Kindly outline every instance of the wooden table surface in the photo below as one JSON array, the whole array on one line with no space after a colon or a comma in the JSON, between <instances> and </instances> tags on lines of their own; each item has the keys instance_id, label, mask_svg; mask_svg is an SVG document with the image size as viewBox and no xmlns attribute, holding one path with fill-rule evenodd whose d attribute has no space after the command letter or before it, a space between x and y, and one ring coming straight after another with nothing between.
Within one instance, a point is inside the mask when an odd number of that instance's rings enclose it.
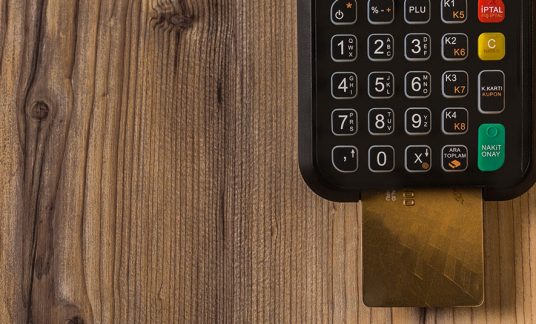
<instances>
[{"instance_id":1,"label":"wooden table surface","mask_svg":"<svg viewBox=\"0 0 536 324\"><path fill-rule=\"evenodd\" d=\"M534 323L536 304L536 190L514 201L486 204L486 303L477 309L370 309L361 305L358 205L326 202L310 192L300 177L297 160L297 96L296 5L294 0L91 0L0 0L0 287L0 323L117 323L230 322L436 323Z\"/></svg>"}]
</instances>

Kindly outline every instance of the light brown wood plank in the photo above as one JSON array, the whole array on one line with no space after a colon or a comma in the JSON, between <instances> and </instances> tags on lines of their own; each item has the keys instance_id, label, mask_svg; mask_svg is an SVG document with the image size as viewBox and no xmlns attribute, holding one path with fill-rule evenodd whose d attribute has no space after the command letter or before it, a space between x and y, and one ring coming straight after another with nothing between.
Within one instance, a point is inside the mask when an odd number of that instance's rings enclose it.
<instances>
[{"instance_id":1,"label":"light brown wood plank","mask_svg":"<svg viewBox=\"0 0 536 324\"><path fill-rule=\"evenodd\" d=\"M371 309L363 306L360 291L360 224L358 204L333 204L313 195L300 178L297 160L297 102L296 1L164 0L71 1L51 0L27 1L0 0L0 180L0 322L5 323L113 323L265 322L280 323L492 323L534 323L535 293L536 190L511 202L486 203L486 303L477 309Z\"/></svg>"}]
</instances>

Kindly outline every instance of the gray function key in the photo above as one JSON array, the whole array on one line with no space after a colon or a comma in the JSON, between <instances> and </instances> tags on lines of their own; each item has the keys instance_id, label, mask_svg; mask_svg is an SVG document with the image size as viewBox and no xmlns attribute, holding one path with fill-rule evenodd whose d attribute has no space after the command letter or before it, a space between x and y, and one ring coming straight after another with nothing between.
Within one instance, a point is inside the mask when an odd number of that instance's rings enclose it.
<instances>
[{"instance_id":1,"label":"gray function key","mask_svg":"<svg viewBox=\"0 0 536 324\"><path fill-rule=\"evenodd\" d=\"M469 50L469 44L468 35L461 33L454 33L450 34L445 34L442 39L442 54L443 58L447 61L461 61L467 59Z\"/></svg>"},{"instance_id":2,"label":"gray function key","mask_svg":"<svg viewBox=\"0 0 536 324\"><path fill-rule=\"evenodd\" d=\"M441 15L443 22L449 24L464 23L467 19L467 0L441 0Z\"/></svg>"},{"instance_id":3,"label":"gray function key","mask_svg":"<svg viewBox=\"0 0 536 324\"><path fill-rule=\"evenodd\" d=\"M462 98L468 95L469 87L469 76L467 72L458 70L459 71L447 71L443 74L442 79L442 86L443 96L447 98Z\"/></svg>"},{"instance_id":4,"label":"gray function key","mask_svg":"<svg viewBox=\"0 0 536 324\"><path fill-rule=\"evenodd\" d=\"M431 9L430 0L405 0L404 10L404 14L405 20L408 24L425 24L429 22L431 17Z\"/></svg>"},{"instance_id":5,"label":"gray function key","mask_svg":"<svg viewBox=\"0 0 536 324\"><path fill-rule=\"evenodd\" d=\"M338 25L351 25L357 22L357 0L335 0L332 5L331 10L331 20L333 24Z\"/></svg>"},{"instance_id":6,"label":"gray function key","mask_svg":"<svg viewBox=\"0 0 536 324\"><path fill-rule=\"evenodd\" d=\"M503 112L505 108L505 73L499 70L493 70L489 71L482 71L479 75L478 89L479 88L478 104L480 112L484 114L499 114Z\"/></svg>"},{"instance_id":7,"label":"gray function key","mask_svg":"<svg viewBox=\"0 0 536 324\"><path fill-rule=\"evenodd\" d=\"M369 0L367 8L368 12L368 19L371 24L379 25L382 24L391 24L394 20L394 0Z\"/></svg>"}]
</instances>

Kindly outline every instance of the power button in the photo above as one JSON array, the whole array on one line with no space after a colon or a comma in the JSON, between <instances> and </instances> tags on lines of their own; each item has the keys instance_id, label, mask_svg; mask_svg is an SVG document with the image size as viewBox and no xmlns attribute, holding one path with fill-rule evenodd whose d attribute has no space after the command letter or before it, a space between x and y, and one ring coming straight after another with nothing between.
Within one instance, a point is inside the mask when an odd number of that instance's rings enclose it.
<instances>
[{"instance_id":1,"label":"power button","mask_svg":"<svg viewBox=\"0 0 536 324\"><path fill-rule=\"evenodd\" d=\"M338 25L349 25L353 24L357 22L357 0L336 0L333 4L331 8L331 20L333 24Z\"/></svg>"}]
</instances>

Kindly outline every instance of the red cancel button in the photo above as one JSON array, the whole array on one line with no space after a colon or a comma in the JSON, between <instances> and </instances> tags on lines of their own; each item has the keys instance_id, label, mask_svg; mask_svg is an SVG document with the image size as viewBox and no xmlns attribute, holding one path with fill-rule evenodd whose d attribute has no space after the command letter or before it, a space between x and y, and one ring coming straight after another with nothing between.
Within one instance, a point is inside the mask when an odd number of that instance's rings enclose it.
<instances>
[{"instance_id":1,"label":"red cancel button","mask_svg":"<svg viewBox=\"0 0 536 324\"><path fill-rule=\"evenodd\" d=\"M505 6L503 0L479 0L478 5L478 17L481 23L499 23L504 21L505 17Z\"/></svg>"}]
</instances>

